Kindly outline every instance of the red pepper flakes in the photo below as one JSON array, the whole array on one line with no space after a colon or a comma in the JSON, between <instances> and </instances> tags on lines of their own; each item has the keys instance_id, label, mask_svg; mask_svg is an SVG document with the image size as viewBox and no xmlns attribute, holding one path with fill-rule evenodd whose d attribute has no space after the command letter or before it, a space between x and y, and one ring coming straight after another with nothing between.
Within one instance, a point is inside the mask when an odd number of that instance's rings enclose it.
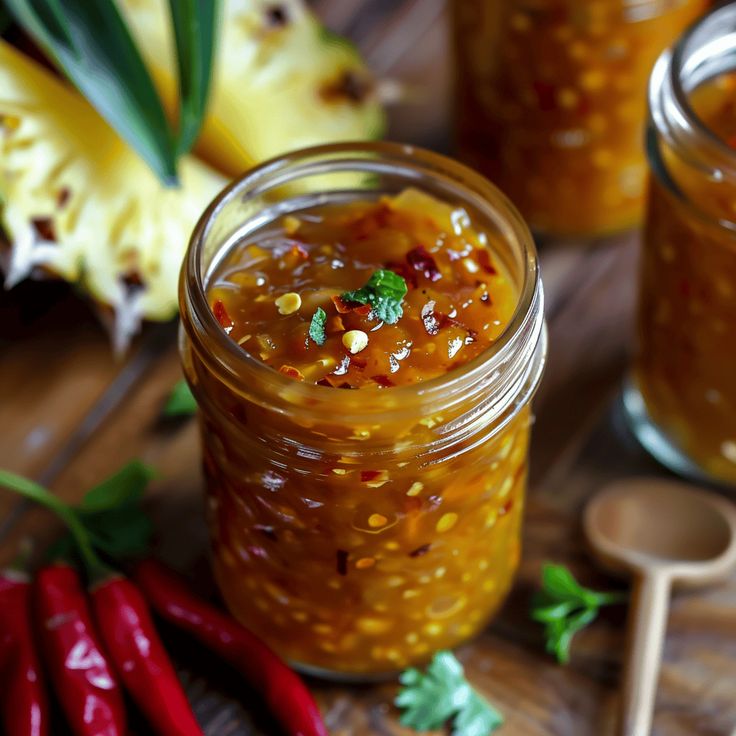
<instances>
[{"instance_id":1,"label":"red pepper flakes","mask_svg":"<svg viewBox=\"0 0 736 736\"><path fill-rule=\"evenodd\" d=\"M441 329L447 326L452 326L459 327L467 332L466 345L468 341L475 342L478 336L477 331L468 327L460 321L441 312L436 313L439 323L439 328Z\"/></svg>"},{"instance_id":2,"label":"red pepper flakes","mask_svg":"<svg viewBox=\"0 0 736 736\"><path fill-rule=\"evenodd\" d=\"M221 300L216 300L212 307L213 314L227 335L230 334L234 326L234 322L229 315L224 304Z\"/></svg>"},{"instance_id":3,"label":"red pepper flakes","mask_svg":"<svg viewBox=\"0 0 736 736\"><path fill-rule=\"evenodd\" d=\"M339 548L336 553L336 565L337 573L343 576L347 574L348 552Z\"/></svg>"},{"instance_id":4,"label":"red pepper flakes","mask_svg":"<svg viewBox=\"0 0 736 736\"><path fill-rule=\"evenodd\" d=\"M391 381L389 377L385 375L375 375L370 378L380 386L386 388L395 386L395 384Z\"/></svg>"},{"instance_id":5,"label":"red pepper flakes","mask_svg":"<svg viewBox=\"0 0 736 736\"><path fill-rule=\"evenodd\" d=\"M512 510L514 503L513 499L509 499L499 510L500 515L506 515Z\"/></svg>"},{"instance_id":6,"label":"red pepper flakes","mask_svg":"<svg viewBox=\"0 0 736 736\"><path fill-rule=\"evenodd\" d=\"M309 253L301 244L297 243L291 246L290 255L301 258L303 260L309 260Z\"/></svg>"},{"instance_id":7,"label":"red pepper flakes","mask_svg":"<svg viewBox=\"0 0 736 736\"><path fill-rule=\"evenodd\" d=\"M353 312L362 316L370 314L371 309L370 305L366 305L355 302L348 302L343 300L341 296L332 296L331 299L335 307L339 314L345 314Z\"/></svg>"},{"instance_id":8,"label":"red pepper flakes","mask_svg":"<svg viewBox=\"0 0 736 736\"><path fill-rule=\"evenodd\" d=\"M484 249L479 249L476 255L476 259L478 263L485 272L492 275L497 275L497 270L493 264L489 251Z\"/></svg>"},{"instance_id":9,"label":"red pepper flakes","mask_svg":"<svg viewBox=\"0 0 736 736\"><path fill-rule=\"evenodd\" d=\"M429 550L432 544L427 543L415 549L409 553L409 557L414 558L419 557L425 555Z\"/></svg>"},{"instance_id":10,"label":"red pepper flakes","mask_svg":"<svg viewBox=\"0 0 736 736\"><path fill-rule=\"evenodd\" d=\"M442 275L433 256L429 253L423 245L420 245L408 252L406 256L407 261L414 270L420 272L430 281L434 282L442 278Z\"/></svg>"},{"instance_id":11,"label":"red pepper flakes","mask_svg":"<svg viewBox=\"0 0 736 736\"><path fill-rule=\"evenodd\" d=\"M282 365L278 371L290 378L300 381L304 381L304 375L296 368L292 366L288 365Z\"/></svg>"},{"instance_id":12,"label":"red pepper flakes","mask_svg":"<svg viewBox=\"0 0 736 736\"><path fill-rule=\"evenodd\" d=\"M329 381L327 377L324 377L317 381L317 385L324 386L332 388L333 384Z\"/></svg>"},{"instance_id":13,"label":"red pepper flakes","mask_svg":"<svg viewBox=\"0 0 736 736\"><path fill-rule=\"evenodd\" d=\"M360 371L364 370L368 363L367 359L360 357L356 355L352 355L350 359L350 365L355 367L356 369Z\"/></svg>"},{"instance_id":14,"label":"red pepper flakes","mask_svg":"<svg viewBox=\"0 0 736 736\"><path fill-rule=\"evenodd\" d=\"M376 470L362 470L360 474L360 478L361 482L368 482L373 481L381 477L384 471Z\"/></svg>"},{"instance_id":15,"label":"red pepper flakes","mask_svg":"<svg viewBox=\"0 0 736 736\"><path fill-rule=\"evenodd\" d=\"M357 388L348 382L346 381L343 382L337 386L337 388L342 389L353 389Z\"/></svg>"}]
</instances>

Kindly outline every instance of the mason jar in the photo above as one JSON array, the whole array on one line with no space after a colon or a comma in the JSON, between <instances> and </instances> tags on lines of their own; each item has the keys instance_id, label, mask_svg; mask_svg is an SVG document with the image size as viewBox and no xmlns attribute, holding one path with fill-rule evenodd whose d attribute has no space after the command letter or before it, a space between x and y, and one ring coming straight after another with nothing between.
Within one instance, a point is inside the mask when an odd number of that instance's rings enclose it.
<instances>
[{"instance_id":1,"label":"mason jar","mask_svg":"<svg viewBox=\"0 0 736 736\"><path fill-rule=\"evenodd\" d=\"M631 382L624 399L635 431L646 448L676 472L736 485L736 282L736 4L731 3L706 16L658 59L649 88L650 118L648 136L648 153L652 172L647 220L641 257L638 316L638 345Z\"/></svg>"},{"instance_id":2,"label":"mason jar","mask_svg":"<svg viewBox=\"0 0 736 736\"><path fill-rule=\"evenodd\" d=\"M512 199L535 232L554 237L586 238L611 234L636 226L641 221L644 205L646 166L643 141L646 118L646 83L657 56L708 6L707 0L452 0L456 67L456 123L460 156L491 178Z\"/></svg>"},{"instance_id":3,"label":"mason jar","mask_svg":"<svg viewBox=\"0 0 736 736\"><path fill-rule=\"evenodd\" d=\"M194 232L183 269L180 295L182 319L181 352L186 377L199 405L213 565L222 594L232 613L292 664L306 672L359 679L379 675L427 660L435 651L456 645L480 632L504 600L518 566L531 419L530 402L540 380L546 351L542 288L536 254L529 231L511 203L484 178L447 158L407 146L378 143L333 145L296 152L256 167L223 192L207 210ZM483 231L513 282L518 300L511 322L492 347L469 362L437 378L377 391L348 391L293 381L243 350L223 332L207 302L208 283L217 265L237 243L275 220L318 204L373 199L402 192L408 185L465 210L476 228Z\"/></svg>"}]
</instances>

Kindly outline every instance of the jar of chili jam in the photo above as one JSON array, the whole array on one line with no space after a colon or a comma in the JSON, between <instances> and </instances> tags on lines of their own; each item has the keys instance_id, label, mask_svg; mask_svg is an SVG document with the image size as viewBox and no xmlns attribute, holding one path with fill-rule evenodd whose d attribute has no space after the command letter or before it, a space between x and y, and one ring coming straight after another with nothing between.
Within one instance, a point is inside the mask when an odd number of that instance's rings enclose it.
<instances>
[{"instance_id":1,"label":"jar of chili jam","mask_svg":"<svg viewBox=\"0 0 736 736\"><path fill-rule=\"evenodd\" d=\"M531 415L530 401L541 376L546 346L542 290L533 242L520 216L506 198L482 177L449 159L410 147L380 143L335 145L296 152L252 170L218 197L196 227L184 267L181 288L183 366L199 405L214 567L221 591L232 613L288 660L308 672L357 678L374 676L427 660L435 650L454 646L478 633L504 600L518 564Z\"/></svg>"},{"instance_id":2,"label":"jar of chili jam","mask_svg":"<svg viewBox=\"0 0 736 736\"><path fill-rule=\"evenodd\" d=\"M457 137L461 156L496 182L507 193L535 232L555 237L605 236L638 225L643 213L646 171L643 141L646 118L646 84L656 58L708 5L707 0L453 0L456 77Z\"/></svg>"},{"instance_id":3,"label":"jar of chili jam","mask_svg":"<svg viewBox=\"0 0 736 736\"><path fill-rule=\"evenodd\" d=\"M642 252L638 315L638 348L631 384L624 397L637 436L656 457L676 471L736 485L736 64L736 4L729 4L706 17L658 60L650 85L649 157L652 171L648 212Z\"/></svg>"}]
</instances>

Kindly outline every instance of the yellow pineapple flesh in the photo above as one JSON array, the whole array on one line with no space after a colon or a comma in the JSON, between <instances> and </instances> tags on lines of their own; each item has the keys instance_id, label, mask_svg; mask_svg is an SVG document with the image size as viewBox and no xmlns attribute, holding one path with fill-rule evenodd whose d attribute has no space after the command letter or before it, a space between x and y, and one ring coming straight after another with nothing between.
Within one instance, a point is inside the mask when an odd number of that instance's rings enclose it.
<instances>
[{"instance_id":1,"label":"yellow pineapple flesh","mask_svg":"<svg viewBox=\"0 0 736 736\"><path fill-rule=\"evenodd\" d=\"M195 150L205 161L231 176L237 176L254 164L292 149L333 141L378 138L383 132L383 113L376 96L372 79L354 48L345 40L327 31L301 0L223 0L211 96L204 126ZM177 88L174 44L166 0L121 0L120 6L172 116L176 112Z\"/></svg>"},{"instance_id":2,"label":"yellow pineapple flesh","mask_svg":"<svg viewBox=\"0 0 736 736\"><path fill-rule=\"evenodd\" d=\"M5 42L0 41L0 216L3 229L13 247L6 255L6 286L11 286L40 268L81 285L98 300L116 310L118 342L122 345L141 319L164 320L175 316L178 272L196 218L226 182L225 178L191 156L180 160L180 187L165 188L142 159L119 138L84 98L58 78Z\"/></svg>"}]
</instances>

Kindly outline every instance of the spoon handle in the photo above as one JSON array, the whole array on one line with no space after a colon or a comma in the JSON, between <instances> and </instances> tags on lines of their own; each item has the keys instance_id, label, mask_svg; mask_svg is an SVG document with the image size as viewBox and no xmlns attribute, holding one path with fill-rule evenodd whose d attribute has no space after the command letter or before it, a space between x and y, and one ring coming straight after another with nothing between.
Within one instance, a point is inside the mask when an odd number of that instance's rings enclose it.
<instances>
[{"instance_id":1,"label":"spoon handle","mask_svg":"<svg viewBox=\"0 0 736 736\"><path fill-rule=\"evenodd\" d=\"M649 736L651 728L660 665L667 622L671 583L669 575L654 570L636 579L633 589L629 628L629 640L622 692L622 706L619 736Z\"/></svg>"}]
</instances>

